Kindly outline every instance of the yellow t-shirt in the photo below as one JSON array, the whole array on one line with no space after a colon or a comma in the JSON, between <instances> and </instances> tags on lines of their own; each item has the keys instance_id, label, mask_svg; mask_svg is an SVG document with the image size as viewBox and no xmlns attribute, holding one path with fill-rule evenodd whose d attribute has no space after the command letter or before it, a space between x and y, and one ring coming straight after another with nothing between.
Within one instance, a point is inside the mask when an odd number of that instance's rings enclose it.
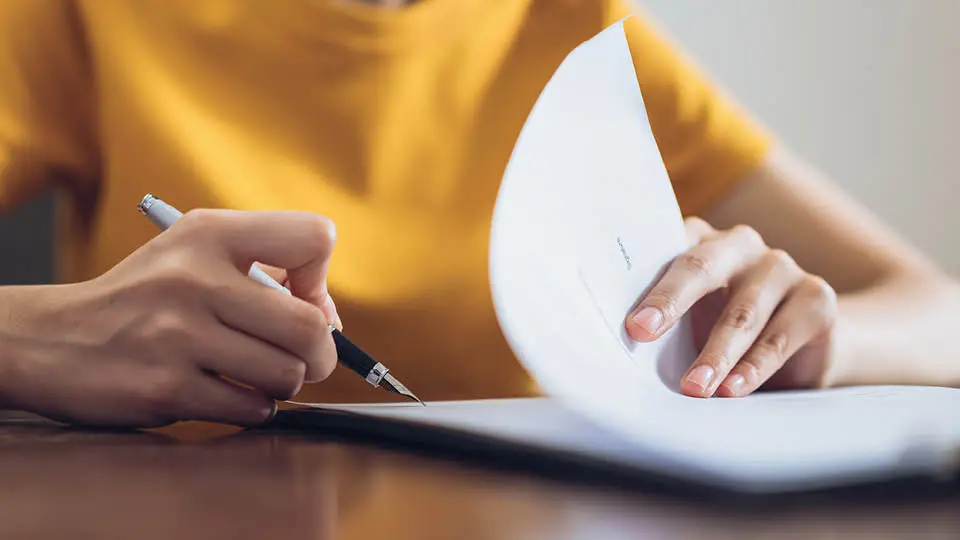
<instances>
[{"instance_id":1,"label":"yellow t-shirt","mask_svg":"<svg viewBox=\"0 0 960 540\"><path fill-rule=\"evenodd\" d=\"M148 191L182 208L295 209L324 213L336 222L339 237L328 278L348 335L387 364L420 395L430 399L523 395L533 388L499 333L489 295L486 260L491 213L501 175L529 110L556 67L575 46L631 12L627 0L421 0L399 10L332 0L266 2L258 0L1 0L0 5L0 205L9 206L53 183L63 188L65 203L59 264L64 280L83 280L102 273L157 233L134 209ZM700 76L643 18L636 16L624 23L651 123L684 213L697 213L758 164L766 152L767 138ZM359 378L340 369L330 382L305 389L313 399L378 398Z\"/></svg>"}]
</instances>

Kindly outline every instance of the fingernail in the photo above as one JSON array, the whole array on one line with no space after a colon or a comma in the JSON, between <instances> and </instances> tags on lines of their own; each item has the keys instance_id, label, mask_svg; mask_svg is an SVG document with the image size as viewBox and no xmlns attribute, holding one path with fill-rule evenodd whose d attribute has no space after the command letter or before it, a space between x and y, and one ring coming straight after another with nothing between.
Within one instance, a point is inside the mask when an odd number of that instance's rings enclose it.
<instances>
[{"instance_id":1,"label":"fingernail","mask_svg":"<svg viewBox=\"0 0 960 540\"><path fill-rule=\"evenodd\" d=\"M745 382L745 378L739 374L735 374L730 376L723 382L721 386L726 388L731 397L741 396Z\"/></svg>"},{"instance_id":2,"label":"fingernail","mask_svg":"<svg viewBox=\"0 0 960 540\"><path fill-rule=\"evenodd\" d=\"M322 309L322 313L323 312L328 324L332 324L336 325L336 321L338 316L335 304L330 294L326 295Z\"/></svg>"},{"instance_id":3,"label":"fingernail","mask_svg":"<svg viewBox=\"0 0 960 540\"><path fill-rule=\"evenodd\" d=\"M272 405L267 417L261 424L261 426L265 426L273 421L276 416L278 412L278 403L273 400Z\"/></svg>"},{"instance_id":4,"label":"fingernail","mask_svg":"<svg viewBox=\"0 0 960 540\"><path fill-rule=\"evenodd\" d=\"M341 319L339 315L337 313L335 316L335 320L334 324L337 329L342 332L343 330L343 324Z\"/></svg>"},{"instance_id":5,"label":"fingernail","mask_svg":"<svg viewBox=\"0 0 960 540\"><path fill-rule=\"evenodd\" d=\"M715 372L713 368L707 365L702 365L695 368L686 376L685 380L697 386L703 390L706 390L709 386L715 374Z\"/></svg>"},{"instance_id":6,"label":"fingernail","mask_svg":"<svg viewBox=\"0 0 960 540\"><path fill-rule=\"evenodd\" d=\"M663 314L659 309L652 307L644 307L635 314L632 318L633 322L651 334L656 334L663 324Z\"/></svg>"}]
</instances>

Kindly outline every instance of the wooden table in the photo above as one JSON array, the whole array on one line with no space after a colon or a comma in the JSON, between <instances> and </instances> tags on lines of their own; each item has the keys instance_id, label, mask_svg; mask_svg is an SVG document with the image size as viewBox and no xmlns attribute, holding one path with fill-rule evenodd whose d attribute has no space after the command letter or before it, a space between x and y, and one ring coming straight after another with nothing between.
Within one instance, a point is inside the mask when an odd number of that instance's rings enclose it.
<instances>
[{"instance_id":1,"label":"wooden table","mask_svg":"<svg viewBox=\"0 0 960 540\"><path fill-rule=\"evenodd\" d=\"M920 498L905 495L889 501L851 501L736 510L679 496L564 481L365 446L266 433L234 433L209 425L180 426L162 433L110 433L69 430L26 414L0 412L0 539L29 538L173 539L190 538L233 539L258 538L297 539L521 539L723 538L960 538L960 489Z\"/></svg>"}]
</instances>

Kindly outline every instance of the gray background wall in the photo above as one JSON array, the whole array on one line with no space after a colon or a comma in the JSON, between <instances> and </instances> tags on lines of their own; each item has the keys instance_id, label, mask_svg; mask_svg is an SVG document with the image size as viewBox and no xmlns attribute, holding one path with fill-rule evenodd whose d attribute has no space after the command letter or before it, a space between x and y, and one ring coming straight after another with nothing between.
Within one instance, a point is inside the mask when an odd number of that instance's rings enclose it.
<instances>
[{"instance_id":1,"label":"gray background wall","mask_svg":"<svg viewBox=\"0 0 960 540\"><path fill-rule=\"evenodd\" d=\"M960 192L956 169L960 123L960 22L960 1L942 0L637 0L639 5L662 24L712 76L796 151L808 158L955 274L960 272L960 243L953 235L960 230ZM52 201L47 197L0 218L0 283L44 283L51 279Z\"/></svg>"},{"instance_id":2,"label":"gray background wall","mask_svg":"<svg viewBox=\"0 0 960 540\"><path fill-rule=\"evenodd\" d=\"M53 225L54 205L53 198L48 195L0 216L0 284L39 284L51 282L53 265L52 248L54 237Z\"/></svg>"},{"instance_id":3,"label":"gray background wall","mask_svg":"<svg viewBox=\"0 0 960 540\"><path fill-rule=\"evenodd\" d=\"M797 152L806 157L955 274L960 273L960 241L955 236L960 230L960 185L956 166L960 152L960 2L953 0L638 0L638 4L660 23L723 86Z\"/></svg>"}]
</instances>

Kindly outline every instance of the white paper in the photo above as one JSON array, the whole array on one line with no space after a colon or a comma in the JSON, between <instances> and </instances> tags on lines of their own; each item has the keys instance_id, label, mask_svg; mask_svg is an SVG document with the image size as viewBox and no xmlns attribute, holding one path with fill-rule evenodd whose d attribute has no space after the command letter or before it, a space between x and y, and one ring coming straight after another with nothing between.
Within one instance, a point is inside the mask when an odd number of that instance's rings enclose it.
<instances>
[{"instance_id":1,"label":"white paper","mask_svg":"<svg viewBox=\"0 0 960 540\"><path fill-rule=\"evenodd\" d=\"M655 366L663 373L675 374L693 360L694 352L686 321L665 338L650 344L636 344L624 334L624 317L669 260L687 248L681 215L649 125L621 24L615 24L571 53L544 89L520 135L503 179L494 214L490 256L491 287L501 326L517 355L545 388L579 404L592 404L596 395L610 392L612 384L622 391L666 393Z\"/></svg>"},{"instance_id":2,"label":"white paper","mask_svg":"<svg viewBox=\"0 0 960 540\"><path fill-rule=\"evenodd\" d=\"M750 459L725 460L723 452L711 452L730 443L721 435L706 450L687 444L682 437L655 435L638 439L604 428L567 408L556 398L523 398L516 399L451 402L430 402L426 408L415 404L313 405L318 407L460 431L539 449L546 453L563 452L633 470L652 472L701 484L754 493L788 492L850 484L873 479L904 477L914 475L940 475L956 466L957 455L947 446L927 443L944 439L945 432L938 432L937 439L925 439L895 423L864 431L853 445L837 445L825 438L805 446L802 452L781 452L776 428L760 440L765 448ZM863 404L878 401L881 407L875 414L895 414L904 407L920 407L930 414L958 404L956 393L945 389L928 389L921 404L914 393L902 388L880 387L868 389L847 389L824 394L800 393L769 395L772 401L794 406L815 403L821 414L835 407L845 409L854 401ZM777 416L777 407L772 407L771 414Z\"/></svg>"},{"instance_id":3,"label":"white paper","mask_svg":"<svg viewBox=\"0 0 960 540\"><path fill-rule=\"evenodd\" d=\"M678 393L679 377L697 356L686 320L666 338L652 344L633 344L623 330L626 315L671 259L688 248L682 218L648 121L622 24L617 23L579 47L561 65L541 95L521 133L503 179L494 215L490 258L491 287L500 324L514 352L546 392L583 417L644 446L655 447L719 472L760 481L782 479L795 473L836 475L854 462L902 452L920 442L940 447L959 444L958 422L944 421L943 410L957 410L960 399L956 390L920 388L887 389L887 398L874 393L876 389L755 395L744 399L695 399ZM930 431L941 433L936 443L928 442Z\"/></svg>"},{"instance_id":4,"label":"white paper","mask_svg":"<svg viewBox=\"0 0 960 540\"><path fill-rule=\"evenodd\" d=\"M681 214L650 128L622 25L617 23L579 47L566 59L542 93L520 135L503 180L494 212L490 257L491 286L498 319L514 353L550 397L543 399L434 404L427 406L344 406L351 411L467 430L547 448L572 450L691 479L745 490L775 491L844 483L924 469L938 470L960 444L960 422L953 420L960 408L960 392L954 389L889 387L758 394L742 399L695 399L678 393L679 377L696 356L689 326L685 320L663 338L651 344L634 344L622 330L626 315L674 256L687 249Z\"/></svg>"},{"instance_id":5,"label":"white paper","mask_svg":"<svg viewBox=\"0 0 960 540\"><path fill-rule=\"evenodd\" d=\"M572 52L548 83L525 124L504 175L494 213L490 257L491 288L500 325L517 356L546 392L602 426L627 432L675 421L673 412L687 400L676 392L680 375L695 357L690 328L685 319L666 336L652 343L635 343L624 334L625 316L673 257L687 249L681 214L647 120L645 108L621 24L615 24Z\"/></svg>"}]
</instances>

